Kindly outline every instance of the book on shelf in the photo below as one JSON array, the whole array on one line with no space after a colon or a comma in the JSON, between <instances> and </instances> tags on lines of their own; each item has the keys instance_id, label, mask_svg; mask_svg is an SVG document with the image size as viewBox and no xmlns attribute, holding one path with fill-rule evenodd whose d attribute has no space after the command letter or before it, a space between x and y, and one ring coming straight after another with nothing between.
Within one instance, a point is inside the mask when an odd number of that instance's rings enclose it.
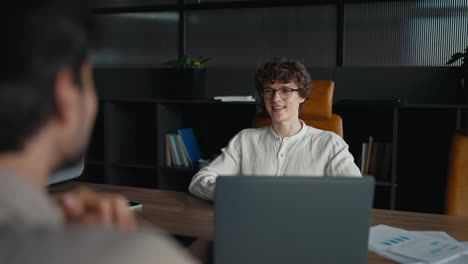
<instances>
[{"instance_id":1,"label":"book on shelf","mask_svg":"<svg viewBox=\"0 0 468 264\"><path fill-rule=\"evenodd\" d=\"M181 128L183 129L178 129L178 132L182 140L182 142L186 150L189 162L192 168L193 167L198 167L198 161L203 158L198 144L194 133L192 128Z\"/></svg>"},{"instance_id":2,"label":"book on shelf","mask_svg":"<svg viewBox=\"0 0 468 264\"><path fill-rule=\"evenodd\" d=\"M180 135L181 134L178 134L176 135L177 139L177 145L181 155L182 156L183 164L184 167L191 167L191 165L188 159L188 156L187 151Z\"/></svg>"},{"instance_id":3,"label":"book on shelf","mask_svg":"<svg viewBox=\"0 0 468 264\"><path fill-rule=\"evenodd\" d=\"M362 143L361 166L361 171L363 175L373 175L376 179L381 180L389 180L391 173L391 168L392 146L391 142L384 142L375 140L374 137L370 136L368 142Z\"/></svg>"},{"instance_id":4,"label":"book on shelf","mask_svg":"<svg viewBox=\"0 0 468 264\"><path fill-rule=\"evenodd\" d=\"M367 158L368 147L368 143L367 142L363 142L365 143L362 143L362 149L360 159L360 169L362 174L365 175L367 171L365 170Z\"/></svg>"},{"instance_id":5,"label":"book on shelf","mask_svg":"<svg viewBox=\"0 0 468 264\"><path fill-rule=\"evenodd\" d=\"M177 167L181 167L184 165L180 151L178 146L177 139L177 135L175 134L169 134L171 149L173 154L170 156L174 158L174 163Z\"/></svg>"},{"instance_id":6,"label":"book on shelf","mask_svg":"<svg viewBox=\"0 0 468 264\"><path fill-rule=\"evenodd\" d=\"M201 152L192 128L183 128L178 130L178 134L174 133L166 134L166 163L165 163L167 167L183 167L187 168L192 167L198 167L198 162L202 157Z\"/></svg>"},{"instance_id":7,"label":"book on shelf","mask_svg":"<svg viewBox=\"0 0 468 264\"><path fill-rule=\"evenodd\" d=\"M365 153L364 151L363 160L364 160L363 167L361 170L363 175L367 175L369 174L370 162L370 158L373 146L373 144L374 138L371 136L369 136L368 142L362 147L366 149Z\"/></svg>"},{"instance_id":8,"label":"book on shelf","mask_svg":"<svg viewBox=\"0 0 468 264\"><path fill-rule=\"evenodd\" d=\"M171 135L167 134L165 136L165 144L166 162L166 166L168 167L175 166L175 157L173 157L173 154L171 150L171 145L170 136Z\"/></svg>"}]
</instances>

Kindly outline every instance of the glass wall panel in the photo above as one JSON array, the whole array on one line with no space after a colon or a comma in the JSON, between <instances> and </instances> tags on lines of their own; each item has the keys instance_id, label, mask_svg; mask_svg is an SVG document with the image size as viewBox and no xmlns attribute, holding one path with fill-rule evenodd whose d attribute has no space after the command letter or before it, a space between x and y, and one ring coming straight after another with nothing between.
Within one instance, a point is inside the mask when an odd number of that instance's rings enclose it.
<instances>
[{"instance_id":1,"label":"glass wall panel","mask_svg":"<svg viewBox=\"0 0 468 264\"><path fill-rule=\"evenodd\" d=\"M344 66L443 66L453 53L457 51L462 51L468 42L468 0L426 0L424 1L404 1L373 3L345 4L345 11Z\"/></svg>"},{"instance_id":2,"label":"glass wall panel","mask_svg":"<svg viewBox=\"0 0 468 264\"><path fill-rule=\"evenodd\" d=\"M157 13L135 13L121 14L97 15L98 49L93 59L97 66L104 66L108 65L117 66L156 66L169 59L173 59L177 58L178 36L178 14L175 12L159 12Z\"/></svg>"},{"instance_id":3,"label":"glass wall panel","mask_svg":"<svg viewBox=\"0 0 468 264\"><path fill-rule=\"evenodd\" d=\"M260 8L227 10L191 11L187 15L187 50L190 55L213 57L210 66L253 67L262 62L278 56L284 56L299 59L309 66L334 67L336 59L336 7L332 5L320 6Z\"/></svg>"}]
</instances>

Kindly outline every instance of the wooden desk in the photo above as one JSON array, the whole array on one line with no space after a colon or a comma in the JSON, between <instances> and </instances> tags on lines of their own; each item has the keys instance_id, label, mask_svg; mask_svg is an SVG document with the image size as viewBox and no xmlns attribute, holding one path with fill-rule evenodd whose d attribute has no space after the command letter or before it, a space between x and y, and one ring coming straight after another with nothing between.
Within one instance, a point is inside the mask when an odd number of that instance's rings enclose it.
<instances>
[{"instance_id":1,"label":"wooden desk","mask_svg":"<svg viewBox=\"0 0 468 264\"><path fill-rule=\"evenodd\" d=\"M100 191L119 193L134 201L143 203L143 208L139 215L147 221L165 230L170 234L200 238L202 240L208 241L213 238L213 212L212 203L197 198L187 193L150 189L116 186L92 184L86 184L90 187ZM417 213L374 209L372 215L372 225L383 224L410 230L424 230L443 231L460 241L468 241L468 217L457 217L441 215ZM368 263L395 263L373 253L369 253Z\"/></svg>"}]
</instances>

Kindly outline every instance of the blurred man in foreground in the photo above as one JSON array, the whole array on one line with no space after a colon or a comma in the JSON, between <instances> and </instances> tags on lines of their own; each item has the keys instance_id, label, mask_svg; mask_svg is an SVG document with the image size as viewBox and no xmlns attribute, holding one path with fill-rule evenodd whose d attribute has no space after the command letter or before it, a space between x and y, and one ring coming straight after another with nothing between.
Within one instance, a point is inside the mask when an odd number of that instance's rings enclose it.
<instances>
[{"instance_id":1,"label":"blurred man in foreground","mask_svg":"<svg viewBox=\"0 0 468 264\"><path fill-rule=\"evenodd\" d=\"M78 16L77 7L67 6L76 13L72 14L61 8L50 5L46 8L36 0L21 8L9 7L2 8L0 23L2 39L0 81L0 263L188 263L192 262L176 245L160 234L139 232L133 215L128 211L125 198L114 195L98 194L86 189L79 189L66 194L61 199L61 208L48 197L46 188L48 177L56 170L79 159L86 148L95 119L97 104L90 61L90 38L85 17Z\"/></svg>"}]
</instances>

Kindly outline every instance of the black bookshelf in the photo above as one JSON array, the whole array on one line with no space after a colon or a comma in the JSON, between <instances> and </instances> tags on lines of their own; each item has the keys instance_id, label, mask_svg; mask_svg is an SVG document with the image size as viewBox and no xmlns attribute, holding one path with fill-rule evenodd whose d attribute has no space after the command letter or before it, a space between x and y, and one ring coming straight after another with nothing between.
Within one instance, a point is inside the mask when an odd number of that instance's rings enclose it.
<instances>
[{"instance_id":1,"label":"black bookshelf","mask_svg":"<svg viewBox=\"0 0 468 264\"><path fill-rule=\"evenodd\" d=\"M198 101L157 99L101 100L95 127L86 157L86 168L81 180L92 182L186 191L191 178L197 172L198 168L167 167L165 157L165 134L174 133L180 128L191 127L194 131L205 159L209 159L218 155L220 151L237 132L245 128L251 127L251 122L260 104L249 102L222 103L214 100ZM376 186L374 207L379 208L438 213L443 212L443 207L450 143L453 132L465 126L464 122L467 111L466 106L455 105L381 104L365 102L351 104L335 102L334 112L343 117L344 131L344 138L350 147L350 151L358 163L362 150L362 143L367 141L369 136L373 136L376 141L387 142L392 145L391 170L390 178L376 179Z\"/></svg>"},{"instance_id":2,"label":"black bookshelf","mask_svg":"<svg viewBox=\"0 0 468 264\"><path fill-rule=\"evenodd\" d=\"M101 101L97 120L86 159L86 168L81 180L102 183L183 191L187 191L188 185L192 176L197 172L198 168L167 167L165 153L165 136L169 133L176 133L179 128L193 128L195 134L205 159L210 159L218 155L220 151L237 132L245 128L251 127L252 119L258 108L258 104L254 102L232 102L224 103L212 100L200 101L156 99L120 99L116 100L108 99Z\"/></svg>"},{"instance_id":3,"label":"black bookshelf","mask_svg":"<svg viewBox=\"0 0 468 264\"><path fill-rule=\"evenodd\" d=\"M368 141L369 135L379 142L388 142L392 145L391 164L391 173L389 178L381 179L377 178L374 206L376 208L391 209L432 213L444 213L446 178L448 174L448 162L452 135L455 131L467 126L464 122L468 107L462 105L424 104L409 104L399 101L357 101L337 102L333 110L343 118L344 138L350 147L350 151L356 159L356 164L360 166L359 158L362 152L362 144Z\"/></svg>"}]
</instances>

